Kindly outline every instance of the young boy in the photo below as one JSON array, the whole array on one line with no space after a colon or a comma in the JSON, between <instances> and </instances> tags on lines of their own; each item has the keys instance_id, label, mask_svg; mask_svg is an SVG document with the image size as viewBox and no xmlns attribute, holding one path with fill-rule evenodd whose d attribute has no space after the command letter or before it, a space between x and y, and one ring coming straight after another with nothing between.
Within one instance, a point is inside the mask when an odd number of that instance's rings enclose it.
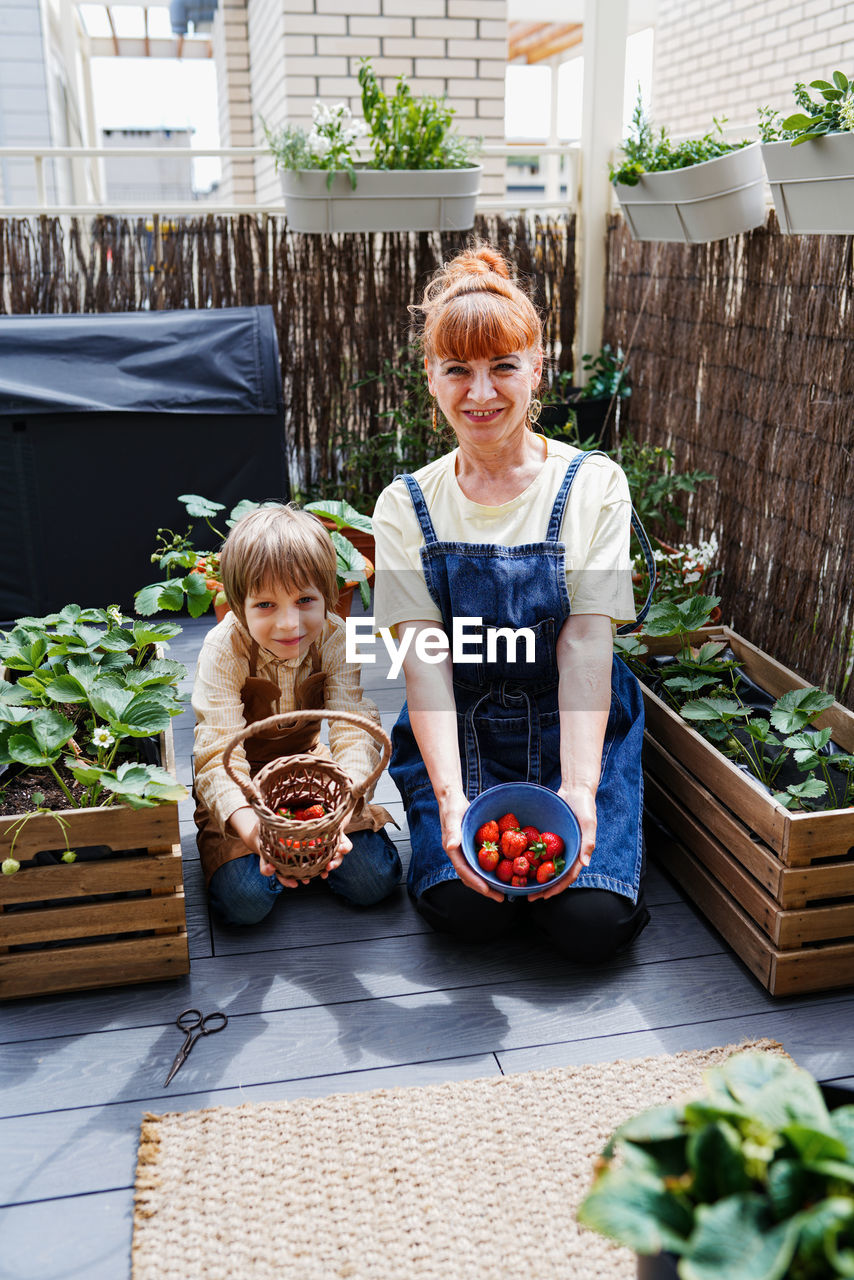
<instances>
[{"instance_id":1,"label":"young boy","mask_svg":"<svg viewBox=\"0 0 854 1280\"><path fill-rule=\"evenodd\" d=\"M260 855L258 820L239 788L228 778L221 761L226 742L247 724L294 709L324 708L356 712L379 722L378 709L362 695L358 669L345 661L345 625L333 612L337 599L336 552L327 532L314 516L291 506L267 506L250 513L235 525L222 548L220 564L224 590L232 610L206 637L200 655L192 698L196 719L194 754L197 839L212 906L228 924L253 924L266 917L283 888L293 888L300 882L277 873ZM353 904L369 906L385 898L399 882L401 865L394 845L383 828L391 818L385 809L367 804L366 796L351 816L335 858L325 876L331 889ZM328 754L318 743L318 725L282 730L273 737L253 735L231 754L232 768L248 777L270 759L310 751ZM330 754L355 783L365 778L379 761L380 749L370 736L351 723L329 720Z\"/></svg>"}]
</instances>

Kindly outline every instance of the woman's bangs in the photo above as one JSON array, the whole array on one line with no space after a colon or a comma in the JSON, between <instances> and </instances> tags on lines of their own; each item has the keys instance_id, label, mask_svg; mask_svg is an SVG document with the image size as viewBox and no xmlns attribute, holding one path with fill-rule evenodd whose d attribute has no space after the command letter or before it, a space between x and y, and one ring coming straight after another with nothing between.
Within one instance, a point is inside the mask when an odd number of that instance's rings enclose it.
<instances>
[{"instance_id":1,"label":"woman's bangs","mask_svg":"<svg viewBox=\"0 0 854 1280\"><path fill-rule=\"evenodd\" d=\"M535 346L540 340L539 329L507 299L479 293L454 299L443 310L434 335L436 357L440 359L458 359L466 362L481 359L489 359Z\"/></svg>"}]
</instances>

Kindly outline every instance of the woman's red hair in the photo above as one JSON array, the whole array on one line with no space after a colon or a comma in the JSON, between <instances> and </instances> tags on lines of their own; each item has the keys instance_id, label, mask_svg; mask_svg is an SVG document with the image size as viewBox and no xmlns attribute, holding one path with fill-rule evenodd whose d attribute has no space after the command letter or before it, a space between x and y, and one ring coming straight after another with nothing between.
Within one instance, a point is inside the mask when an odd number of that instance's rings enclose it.
<instances>
[{"instance_id":1,"label":"woman's red hair","mask_svg":"<svg viewBox=\"0 0 854 1280\"><path fill-rule=\"evenodd\" d=\"M438 271L428 285L419 309L425 316L422 337L423 348L428 358L470 360L490 358L540 346L542 338L540 318L531 300L510 278L509 265L502 255L488 245L481 245L461 253Z\"/></svg>"}]
</instances>

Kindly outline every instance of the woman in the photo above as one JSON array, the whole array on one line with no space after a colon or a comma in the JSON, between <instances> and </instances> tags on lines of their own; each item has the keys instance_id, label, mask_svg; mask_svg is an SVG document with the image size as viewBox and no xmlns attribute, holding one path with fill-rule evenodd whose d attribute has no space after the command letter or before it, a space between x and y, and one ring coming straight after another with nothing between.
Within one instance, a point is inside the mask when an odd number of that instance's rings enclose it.
<instances>
[{"instance_id":1,"label":"woman","mask_svg":"<svg viewBox=\"0 0 854 1280\"><path fill-rule=\"evenodd\" d=\"M642 704L638 682L612 652L612 621L634 619L629 552L631 505L625 477L616 463L533 433L529 408L542 374L540 319L527 296L509 279L508 264L486 246L464 252L436 274L425 293L423 343L430 394L457 437L457 449L385 488L373 515L377 553L376 624L395 627L405 653L406 704L394 729L391 771L407 809L412 847L408 884L417 908L434 928L468 939L494 939L513 925L521 909L575 962L598 962L633 940L650 918L642 902ZM571 873L559 884L523 900L507 900L467 866L461 851L461 820L470 800L488 787L511 779L538 782L561 794L577 815L583 839ZM415 652L418 636L440 624L450 639L458 618L482 618L484 628L532 628L537 643L534 658L497 640L489 661L421 661Z\"/></svg>"}]
</instances>

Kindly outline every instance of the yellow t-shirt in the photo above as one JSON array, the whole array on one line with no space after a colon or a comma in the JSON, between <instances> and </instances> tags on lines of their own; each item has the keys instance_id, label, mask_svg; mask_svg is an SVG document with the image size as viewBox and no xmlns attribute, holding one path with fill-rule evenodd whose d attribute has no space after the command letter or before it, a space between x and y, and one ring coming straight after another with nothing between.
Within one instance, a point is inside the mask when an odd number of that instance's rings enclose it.
<instances>
[{"instance_id":1,"label":"yellow t-shirt","mask_svg":"<svg viewBox=\"0 0 854 1280\"><path fill-rule=\"evenodd\" d=\"M631 505L627 480L621 468L610 458L598 456L587 459L576 474L566 506L559 536L566 547L566 578L573 614L604 614L617 623L635 619L629 546ZM413 473L423 492L438 540L512 546L545 540L551 511L569 462L580 452L563 442L548 439L546 456L537 477L517 497L496 507L481 505L467 498L456 480L456 449ZM401 622L419 620L441 622L441 614L427 588L420 564L420 550L424 541L408 489L400 479L381 492L372 520L376 543L376 581L374 611L377 626L391 627Z\"/></svg>"}]
</instances>

